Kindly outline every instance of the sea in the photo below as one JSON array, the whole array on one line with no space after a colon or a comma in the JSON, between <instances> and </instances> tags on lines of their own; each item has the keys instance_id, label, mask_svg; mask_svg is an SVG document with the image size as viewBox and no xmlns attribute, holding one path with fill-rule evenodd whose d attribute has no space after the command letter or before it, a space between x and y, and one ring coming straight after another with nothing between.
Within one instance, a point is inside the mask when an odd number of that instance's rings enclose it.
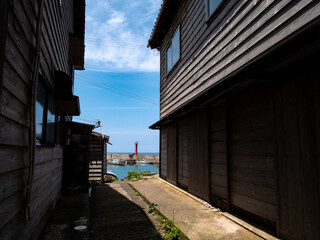
<instances>
[{"instance_id":1,"label":"sea","mask_svg":"<svg viewBox=\"0 0 320 240\"><path fill-rule=\"evenodd\" d=\"M138 152L139 155L159 155L159 153L151 152ZM133 152L106 152L109 154L133 154Z\"/></svg>"},{"instance_id":2,"label":"sea","mask_svg":"<svg viewBox=\"0 0 320 240\"><path fill-rule=\"evenodd\" d=\"M116 174L119 180L123 180L128 174L128 172L136 170L135 171L141 170L142 171L149 171L152 173L159 173L159 168L157 165L149 164L136 164L134 165L128 165L124 166L120 165L108 165L107 167L107 171L110 171Z\"/></svg>"}]
</instances>

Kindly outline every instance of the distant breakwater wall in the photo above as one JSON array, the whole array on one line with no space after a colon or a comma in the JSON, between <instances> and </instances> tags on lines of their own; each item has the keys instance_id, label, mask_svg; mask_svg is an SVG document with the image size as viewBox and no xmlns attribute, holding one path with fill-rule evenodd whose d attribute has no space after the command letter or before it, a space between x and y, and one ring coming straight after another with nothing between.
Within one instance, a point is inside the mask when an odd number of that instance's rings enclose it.
<instances>
[{"instance_id":1,"label":"distant breakwater wall","mask_svg":"<svg viewBox=\"0 0 320 240\"><path fill-rule=\"evenodd\" d=\"M120 160L132 160L141 161L143 158L145 161L149 161L155 164L158 164L159 162L159 155L143 154L134 155L132 154L107 154L107 160L109 161L114 159L115 158L119 159Z\"/></svg>"}]
</instances>

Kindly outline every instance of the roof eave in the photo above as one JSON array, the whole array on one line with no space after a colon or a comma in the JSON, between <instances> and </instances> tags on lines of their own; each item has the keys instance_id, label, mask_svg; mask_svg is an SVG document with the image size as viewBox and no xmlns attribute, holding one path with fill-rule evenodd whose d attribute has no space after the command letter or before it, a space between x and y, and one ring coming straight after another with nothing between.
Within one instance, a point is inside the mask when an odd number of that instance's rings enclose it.
<instances>
[{"instance_id":1,"label":"roof eave","mask_svg":"<svg viewBox=\"0 0 320 240\"><path fill-rule=\"evenodd\" d=\"M155 48L159 50L164 37L171 24L174 15L175 15L176 11L179 7L182 0L163 0L161 7L150 37L148 41L148 43L147 47L149 47L153 50Z\"/></svg>"}]
</instances>

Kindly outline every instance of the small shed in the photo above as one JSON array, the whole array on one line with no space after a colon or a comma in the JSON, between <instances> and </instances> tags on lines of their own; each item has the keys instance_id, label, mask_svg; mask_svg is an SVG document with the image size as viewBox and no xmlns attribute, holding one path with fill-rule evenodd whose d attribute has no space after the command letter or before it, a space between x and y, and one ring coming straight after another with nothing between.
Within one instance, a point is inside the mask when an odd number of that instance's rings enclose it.
<instances>
[{"instance_id":1,"label":"small shed","mask_svg":"<svg viewBox=\"0 0 320 240\"><path fill-rule=\"evenodd\" d=\"M109 139L110 137L106 135L95 132L92 132L90 136L89 155L88 154L89 168L89 181L102 181L104 175L106 171L107 151L107 143L110 144Z\"/></svg>"},{"instance_id":2,"label":"small shed","mask_svg":"<svg viewBox=\"0 0 320 240\"><path fill-rule=\"evenodd\" d=\"M81 190L86 191L88 185L88 181L94 180L95 181L101 182L105 167L105 162L107 149L106 144L109 143L109 136L92 131L96 127L93 125L75 122L70 123L70 135L66 137L70 139L70 142L64 151L63 174L63 189L65 193L67 193L76 189L77 191Z\"/></svg>"},{"instance_id":3,"label":"small shed","mask_svg":"<svg viewBox=\"0 0 320 240\"><path fill-rule=\"evenodd\" d=\"M86 190L88 186L88 160L90 140L90 136L95 126L93 125L86 124L74 122L70 122L70 131L67 137L67 141L66 146L64 150L63 165L63 177L62 181L63 185L63 192L67 193L74 189L81 189Z\"/></svg>"}]
</instances>

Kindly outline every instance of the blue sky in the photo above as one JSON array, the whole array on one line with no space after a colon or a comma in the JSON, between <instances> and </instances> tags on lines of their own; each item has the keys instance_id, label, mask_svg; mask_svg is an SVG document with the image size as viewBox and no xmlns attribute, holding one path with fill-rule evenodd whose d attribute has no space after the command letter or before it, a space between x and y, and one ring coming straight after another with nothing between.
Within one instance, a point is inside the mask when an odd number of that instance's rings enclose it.
<instances>
[{"instance_id":1,"label":"blue sky","mask_svg":"<svg viewBox=\"0 0 320 240\"><path fill-rule=\"evenodd\" d=\"M158 0L137 0L133 1L121 0L86 0L86 26L85 71L76 71L75 76L74 94L80 96L81 113L80 117L74 117L74 121L94 124L98 119L101 121L103 133L109 135L112 146L108 145L108 152L134 152L134 142L139 141L139 152L159 152L159 132L147 128L159 119L159 53L146 47L150 35L162 1Z\"/></svg>"}]
</instances>

